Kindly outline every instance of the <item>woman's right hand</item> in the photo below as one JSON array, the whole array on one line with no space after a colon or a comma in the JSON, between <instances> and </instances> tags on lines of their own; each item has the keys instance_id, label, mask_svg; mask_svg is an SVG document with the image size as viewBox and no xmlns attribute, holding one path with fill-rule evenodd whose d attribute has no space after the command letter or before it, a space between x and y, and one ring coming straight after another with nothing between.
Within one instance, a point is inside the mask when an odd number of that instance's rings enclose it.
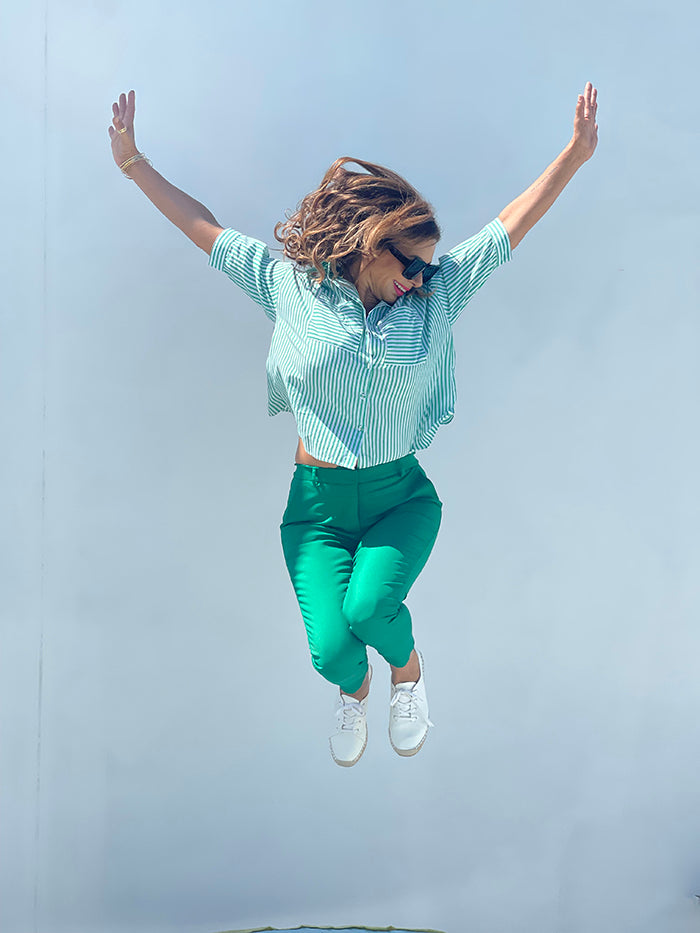
<instances>
[{"instance_id":1,"label":"woman's right hand","mask_svg":"<svg viewBox=\"0 0 700 933\"><path fill-rule=\"evenodd\" d=\"M138 152L135 142L134 135L135 91L131 90L128 95L121 94L118 102L113 102L113 126L108 127L111 141L113 156L118 167Z\"/></svg>"}]
</instances>

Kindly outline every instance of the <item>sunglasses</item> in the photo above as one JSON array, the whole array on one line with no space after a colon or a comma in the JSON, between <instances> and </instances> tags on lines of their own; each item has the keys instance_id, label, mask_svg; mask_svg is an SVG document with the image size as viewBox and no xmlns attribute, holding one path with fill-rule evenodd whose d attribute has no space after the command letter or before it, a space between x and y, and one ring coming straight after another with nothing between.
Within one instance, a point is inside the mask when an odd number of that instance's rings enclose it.
<instances>
[{"instance_id":1,"label":"sunglasses","mask_svg":"<svg viewBox=\"0 0 700 933\"><path fill-rule=\"evenodd\" d=\"M403 273L404 277L410 280L415 278L422 273L423 277L423 283L427 282L439 269L439 265L430 264L418 257L410 258L406 257L395 247L390 244L386 247L392 254L404 266Z\"/></svg>"}]
</instances>

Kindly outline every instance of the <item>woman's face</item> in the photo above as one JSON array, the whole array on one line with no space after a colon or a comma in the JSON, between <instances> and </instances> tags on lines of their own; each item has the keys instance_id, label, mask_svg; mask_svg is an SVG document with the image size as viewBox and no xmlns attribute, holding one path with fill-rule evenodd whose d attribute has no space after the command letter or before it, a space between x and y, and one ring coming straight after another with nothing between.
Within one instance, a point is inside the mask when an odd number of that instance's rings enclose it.
<instances>
[{"instance_id":1,"label":"woman's face","mask_svg":"<svg viewBox=\"0 0 700 933\"><path fill-rule=\"evenodd\" d=\"M403 295L415 288L420 288L422 284L422 273L413 279L406 279L403 274L404 265L388 250L384 250L374 259L361 259L350 271L354 282L364 306L368 311L381 301L391 304ZM436 241L414 241L398 239L393 244L408 259L419 257L428 263L432 262L436 245Z\"/></svg>"}]
</instances>

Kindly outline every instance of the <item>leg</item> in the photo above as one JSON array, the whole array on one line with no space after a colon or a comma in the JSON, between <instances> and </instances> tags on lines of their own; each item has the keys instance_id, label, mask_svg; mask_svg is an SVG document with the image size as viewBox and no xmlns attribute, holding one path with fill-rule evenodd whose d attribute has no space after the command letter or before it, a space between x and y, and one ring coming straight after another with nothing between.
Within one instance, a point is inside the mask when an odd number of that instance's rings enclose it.
<instances>
[{"instance_id":1,"label":"leg","mask_svg":"<svg viewBox=\"0 0 700 933\"><path fill-rule=\"evenodd\" d=\"M313 665L322 676L339 687L344 692L362 699L367 693L367 654L365 644L353 634L342 611L343 601L352 570L352 552L336 531L325 526L308 523L282 524L281 533L284 556L306 629Z\"/></svg>"},{"instance_id":2,"label":"leg","mask_svg":"<svg viewBox=\"0 0 700 933\"><path fill-rule=\"evenodd\" d=\"M363 642L375 648L400 674L412 672L417 665L409 612L403 601L428 559L439 530L442 506L436 495L426 492L426 496L415 496L398 505L368 529L357 548L352 571L343 606L343 610L351 631Z\"/></svg>"}]
</instances>

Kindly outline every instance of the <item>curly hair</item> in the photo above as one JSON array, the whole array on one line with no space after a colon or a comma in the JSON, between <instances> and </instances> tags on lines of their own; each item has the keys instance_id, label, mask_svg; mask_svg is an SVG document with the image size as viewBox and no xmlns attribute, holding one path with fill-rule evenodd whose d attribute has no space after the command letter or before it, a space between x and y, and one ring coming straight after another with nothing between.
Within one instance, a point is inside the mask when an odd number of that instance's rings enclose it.
<instances>
[{"instance_id":1,"label":"curly hair","mask_svg":"<svg viewBox=\"0 0 700 933\"><path fill-rule=\"evenodd\" d=\"M408 182L395 172L376 164L348 157L341 157L330 166L317 189L307 195L285 221L276 224L274 232L276 240L283 244L283 254L305 268L316 282L322 282L325 278L341 276L360 257L375 257L393 240L399 238L412 241L440 240L440 232L432 207ZM365 173L350 171L343 167L348 162L361 166Z\"/></svg>"}]
</instances>

